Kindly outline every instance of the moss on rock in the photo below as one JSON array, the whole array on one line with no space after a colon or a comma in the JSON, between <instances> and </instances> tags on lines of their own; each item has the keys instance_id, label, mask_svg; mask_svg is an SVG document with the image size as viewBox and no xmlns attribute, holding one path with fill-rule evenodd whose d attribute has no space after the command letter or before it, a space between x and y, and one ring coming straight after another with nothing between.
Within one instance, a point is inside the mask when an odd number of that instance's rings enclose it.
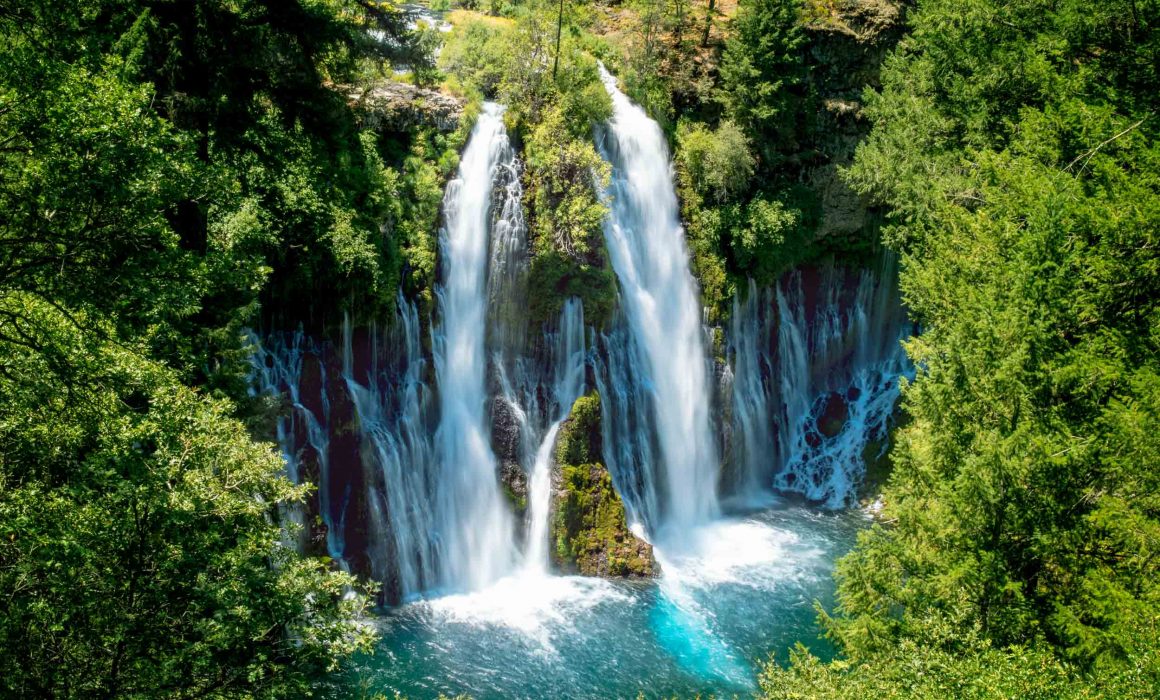
<instances>
[{"instance_id":1,"label":"moss on rock","mask_svg":"<svg viewBox=\"0 0 1160 700\"><path fill-rule=\"evenodd\" d=\"M551 528L553 562L562 570L593 576L624 577L646 577L654 575L656 569L652 546L637 537L628 529L623 502L615 490L610 473L601 462L600 397L594 393L576 400L569 418L562 427L557 441Z\"/></svg>"}]
</instances>

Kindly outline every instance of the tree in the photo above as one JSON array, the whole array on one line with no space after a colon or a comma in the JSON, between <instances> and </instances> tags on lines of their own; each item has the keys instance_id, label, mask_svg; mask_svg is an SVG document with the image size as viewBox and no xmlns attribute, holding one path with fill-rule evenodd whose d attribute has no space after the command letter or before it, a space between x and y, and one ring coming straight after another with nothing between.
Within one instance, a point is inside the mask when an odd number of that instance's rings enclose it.
<instances>
[{"instance_id":1,"label":"tree","mask_svg":"<svg viewBox=\"0 0 1160 700\"><path fill-rule=\"evenodd\" d=\"M716 0L709 0L707 6L705 23L700 44L702 48L708 47L709 40L714 16Z\"/></svg>"},{"instance_id":2,"label":"tree","mask_svg":"<svg viewBox=\"0 0 1160 700\"><path fill-rule=\"evenodd\" d=\"M1152 437L1160 427L1160 161L1154 113L1157 107L1157 6L1062 3L928 0L911 15L912 33L885 64L882 89L866 94L866 113L874 125L848 174L854 186L890 210L885 240L901 254L903 298L924 331L906 344L919 375L902 393L908 421L896 434L882 523L869 530L837 567L838 606L823 620L846 657L822 673L861 679L887 665L930 664L929 649L948 655L937 662L969 677L982 658L1003 666L1034 648L1078 678L1078 696L1154 695L1160 685L1160 444ZM816 667L807 659L799 677L805 683ZM980 689L978 697L1004 697L1014 693ZM916 680L896 680L903 690Z\"/></svg>"},{"instance_id":3,"label":"tree","mask_svg":"<svg viewBox=\"0 0 1160 700\"><path fill-rule=\"evenodd\" d=\"M85 329L97 324L106 335L114 330L83 314L67 314L30 294L6 292L0 299L0 547L0 584L6 592L5 615L0 620L0 694L16 697L299 697L317 675L369 641L369 632L355 620L366 600L344 594L354 580L317 560L302 559L282 544L282 531L270 509L302 499L307 491L284 480L280 458L270 446L254 443L227 404L206 399L176 382L171 371Z\"/></svg>"},{"instance_id":4,"label":"tree","mask_svg":"<svg viewBox=\"0 0 1160 700\"><path fill-rule=\"evenodd\" d=\"M741 5L733 24L734 33L726 43L720 66L721 83L720 98L729 116L747 131L770 167L776 165L782 153L793 152L804 127L804 121L810 110L805 82L805 64L802 54L805 43L804 34L799 26L800 0L751 0Z\"/></svg>"},{"instance_id":5,"label":"tree","mask_svg":"<svg viewBox=\"0 0 1160 700\"><path fill-rule=\"evenodd\" d=\"M682 122L678 127L678 157L685 175L701 195L719 203L725 203L750 189L755 163L749 149L749 140L733 122L726 120L721 123L715 131L711 131L702 124Z\"/></svg>"},{"instance_id":6,"label":"tree","mask_svg":"<svg viewBox=\"0 0 1160 700\"><path fill-rule=\"evenodd\" d=\"M366 602L349 576L331 572L328 561L302 559L283 545L278 509L305 497L307 488L287 483L272 447L254 441L237 418L247 390L242 324L253 322L267 281L325 269L334 291L340 277L389 280L389 249L380 248L380 226L390 182L373 140L353 130L353 114L323 81L349 75L370 34L352 4L61 2L41 0L0 11L0 370L0 584L7 594L0 624L0 694L21 697L300 697L318 674L367 644L371 635L357 620ZM312 246L318 251L299 268L284 268L283 251Z\"/></svg>"}]
</instances>

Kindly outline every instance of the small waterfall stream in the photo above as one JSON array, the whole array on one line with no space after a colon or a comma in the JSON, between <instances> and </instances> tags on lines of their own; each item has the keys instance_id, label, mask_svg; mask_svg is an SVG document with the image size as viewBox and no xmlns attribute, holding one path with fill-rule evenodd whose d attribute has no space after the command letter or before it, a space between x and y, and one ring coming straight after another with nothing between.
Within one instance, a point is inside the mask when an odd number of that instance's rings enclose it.
<instances>
[{"instance_id":1,"label":"small waterfall stream","mask_svg":"<svg viewBox=\"0 0 1160 700\"><path fill-rule=\"evenodd\" d=\"M712 519L717 513L718 458L710 417L710 366L703 340L702 315L695 281L691 275L665 138L659 126L618 89L615 78L601 66L601 76L613 103L613 117L598 132L598 148L612 167L612 180L605 195L611 209L603 229L612 264L618 278L627 336L615 334L604 343L610 356L606 370L617 378L603 387L620 394L605 400L604 412L614 423L634 420L629 414L650 413L635 429L630 426L614 440L631 442L611 453L618 463L610 464L629 493L637 496L632 510L652 529L680 533Z\"/></svg>"},{"instance_id":2,"label":"small waterfall stream","mask_svg":"<svg viewBox=\"0 0 1160 700\"><path fill-rule=\"evenodd\" d=\"M348 317L344 320L342 375L357 417L361 438L361 461L372 476L367 482L376 485L368 498L370 540L368 544L371 574L377 581L393 581L399 597L405 599L438 584L437 552L433 538L432 481L435 462L430 430L433 396L424 381L427 364L422 348L421 328L417 308L400 295L397 301L397 316L392 333L385 334L382 348L397 360L393 368L381 366L377 332L370 333L375 342L366 376L357 378L353 356L353 331Z\"/></svg>"},{"instance_id":3,"label":"small waterfall stream","mask_svg":"<svg viewBox=\"0 0 1160 700\"><path fill-rule=\"evenodd\" d=\"M880 271L864 270L845 284L835 270L822 270L817 299L811 306L800 271L791 274L777 292L779 346L792 348L792 352L780 352L779 385L784 412L779 423L779 468L774 484L781 490L798 492L833 509L853 505L866 461L878 457L885 451L888 426L900 393L899 377L914 377L914 369L899 342L915 331L898 301L894 261L888 258ZM875 454L863 453L877 442Z\"/></svg>"},{"instance_id":4,"label":"small waterfall stream","mask_svg":"<svg viewBox=\"0 0 1160 700\"><path fill-rule=\"evenodd\" d=\"M562 310L557 330L545 338L552 349L551 404L547 413L550 417L551 423L541 436L531 465L528 489L529 521L527 553L525 559L527 568L543 574L548 573L548 524L551 495L551 475L556 437L573 404L583 392L585 384L586 343L582 304L577 298L569 298Z\"/></svg>"},{"instance_id":5,"label":"small waterfall stream","mask_svg":"<svg viewBox=\"0 0 1160 700\"><path fill-rule=\"evenodd\" d=\"M307 462L317 467L317 474L312 476L318 486L318 514L326 526L326 550L332 558L341 559L344 551L342 531L342 508L333 508L329 429L330 407L327 391L325 372L317 371L318 385L306 397L303 390L304 364L309 356L317 356L318 348L301 330L293 333L275 335L264 345L252 331L248 335L249 342L255 351L251 358L252 395L286 396L291 406L276 420L275 437L281 451L288 478L295 483L302 483ZM299 549L309 535L305 513L299 506L284 514L296 525Z\"/></svg>"},{"instance_id":6,"label":"small waterfall stream","mask_svg":"<svg viewBox=\"0 0 1160 700\"><path fill-rule=\"evenodd\" d=\"M915 331L898 299L894 263L888 258L878 268L851 272L832 266L791 272L774 289L760 290L751 282L746 296L736 298L729 336L730 368L731 450L728 471L731 501L743 503L773 489L799 493L832 509L853 505L866 462L877 457L882 450L899 392L898 377L914 375L900 341ZM866 453L877 442L878 453Z\"/></svg>"},{"instance_id":7,"label":"small waterfall stream","mask_svg":"<svg viewBox=\"0 0 1160 700\"><path fill-rule=\"evenodd\" d=\"M732 483L726 485L734 503L743 508L760 504L768 500L772 487L772 475L777 462L770 392L767 380L771 373L771 364L769 355L771 314L765 313L771 296L750 280L743 300L740 294L733 301L728 338L733 364L725 366L727 391L731 396L730 457L732 464Z\"/></svg>"}]
</instances>

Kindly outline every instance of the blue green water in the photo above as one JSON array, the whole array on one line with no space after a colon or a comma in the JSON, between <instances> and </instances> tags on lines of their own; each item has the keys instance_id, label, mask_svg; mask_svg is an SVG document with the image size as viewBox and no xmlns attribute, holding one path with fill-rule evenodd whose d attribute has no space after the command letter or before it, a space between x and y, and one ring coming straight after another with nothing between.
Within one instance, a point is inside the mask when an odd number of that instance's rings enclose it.
<instances>
[{"instance_id":1,"label":"blue green water","mask_svg":"<svg viewBox=\"0 0 1160 700\"><path fill-rule=\"evenodd\" d=\"M848 550L867 521L861 513L820 513L801 506L787 506L707 526L677 547L657 548L664 573L659 580L628 582L526 573L505 579L485 591L413 603L383 614L378 621L383 636L374 653L355 660L326 690L329 697L368 697L380 692L392 697L395 691L412 700L467 694L474 698L618 698L691 696L747 697L755 690L758 667L775 652L782 659L787 649L800 640L822 657L831 654L828 645L818 638L814 600L830 605L833 589L831 574L834 560Z\"/></svg>"}]
</instances>

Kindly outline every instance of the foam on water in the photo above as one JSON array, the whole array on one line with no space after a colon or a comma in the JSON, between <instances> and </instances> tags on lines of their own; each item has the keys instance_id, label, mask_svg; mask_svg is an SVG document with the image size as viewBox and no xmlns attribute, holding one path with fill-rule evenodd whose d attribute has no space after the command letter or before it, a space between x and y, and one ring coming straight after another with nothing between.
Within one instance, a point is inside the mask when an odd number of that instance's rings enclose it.
<instances>
[{"instance_id":1,"label":"foam on water","mask_svg":"<svg viewBox=\"0 0 1160 700\"><path fill-rule=\"evenodd\" d=\"M478 700L518 698L634 698L642 691L649 697L747 694L755 687L758 662L800 640L824 658L829 646L816 638L814 600L830 604L832 560L846 551L867 519L857 513L819 514L794 505L704 526L680 549L659 547L658 556L666 570L662 578L646 581L606 580L539 574L528 568L479 590L405 605L385 614L378 654L358 660L329 698L349 697L351 689L394 690L413 698L466 693Z\"/></svg>"},{"instance_id":2,"label":"foam on water","mask_svg":"<svg viewBox=\"0 0 1160 700\"><path fill-rule=\"evenodd\" d=\"M530 569L501 579L489 587L470 593L447 596L423 603L439 622L454 622L482 628L504 628L521 633L537 643L544 653L555 653L551 637L572 631L576 616L597 606L609 603L632 604L632 598L603 579L573 576L553 576Z\"/></svg>"},{"instance_id":3,"label":"foam on water","mask_svg":"<svg viewBox=\"0 0 1160 700\"><path fill-rule=\"evenodd\" d=\"M800 575L822 554L821 550L803 543L799 534L756 519L718 521L702 526L686 537L684 545L678 548L657 547L657 558L665 572L661 588L667 585L702 589L725 584L734 584L769 590L780 583Z\"/></svg>"}]
</instances>

